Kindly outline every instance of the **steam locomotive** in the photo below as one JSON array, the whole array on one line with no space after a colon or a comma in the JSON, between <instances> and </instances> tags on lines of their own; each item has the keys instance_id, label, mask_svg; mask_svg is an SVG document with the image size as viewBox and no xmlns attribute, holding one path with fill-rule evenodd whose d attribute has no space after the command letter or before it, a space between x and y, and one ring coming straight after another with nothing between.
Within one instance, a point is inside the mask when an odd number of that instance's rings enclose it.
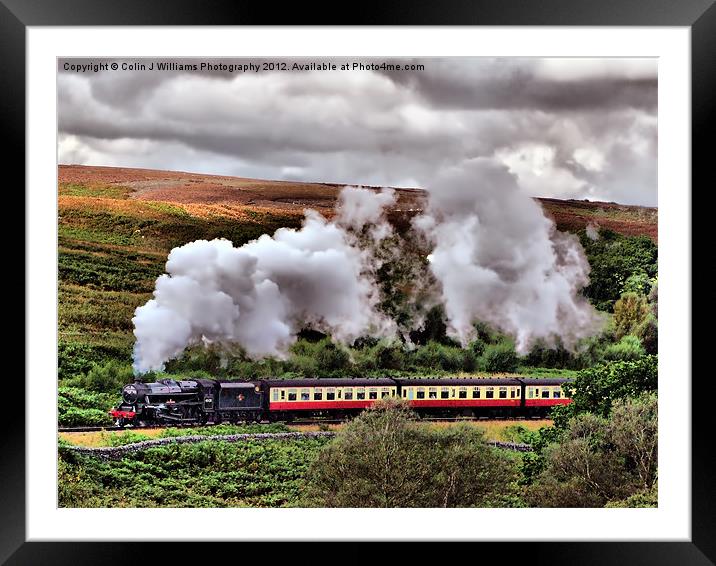
<instances>
[{"instance_id":1,"label":"steam locomotive","mask_svg":"<svg viewBox=\"0 0 716 566\"><path fill-rule=\"evenodd\" d=\"M174 380L164 379L154 383L137 382L125 386L122 391L122 402L109 413L117 426L158 424L169 425L232 422L291 421L300 417L344 419L357 414L380 399L388 397L403 398L420 416L433 417L463 416L468 417L544 417L553 406L571 403L562 385L571 380L562 378L499 378L357 378L235 381L208 379Z\"/></svg>"}]
</instances>

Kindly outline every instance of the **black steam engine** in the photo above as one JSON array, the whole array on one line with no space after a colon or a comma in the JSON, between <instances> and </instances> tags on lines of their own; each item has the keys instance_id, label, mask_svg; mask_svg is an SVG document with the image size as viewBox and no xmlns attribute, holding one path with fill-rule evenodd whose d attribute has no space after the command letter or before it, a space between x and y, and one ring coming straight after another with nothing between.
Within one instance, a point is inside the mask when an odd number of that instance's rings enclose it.
<instances>
[{"instance_id":1,"label":"black steam engine","mask_svg":"<svg viewBox=\"0 0 716 566\"><path fill-rule=\"evenodd\" d=\"M203 379L179 380L164 379L154 383L145 383L137 382L125 386L122 391L122 403L110 412L118 427L131 423L139 426L153 424L183 424L196 423L203 424L210 420L215 423L260 420L262 413L262 390L253 383L222 381Z\"/></svg>"}]
</instances>

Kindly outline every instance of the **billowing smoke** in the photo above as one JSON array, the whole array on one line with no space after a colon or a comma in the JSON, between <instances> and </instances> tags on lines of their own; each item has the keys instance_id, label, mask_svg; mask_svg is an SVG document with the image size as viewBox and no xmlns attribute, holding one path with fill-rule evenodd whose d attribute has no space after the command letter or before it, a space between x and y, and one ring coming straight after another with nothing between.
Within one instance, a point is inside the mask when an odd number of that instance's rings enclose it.
<instances>
[{"instance_id":1,"label":"billowing smoke","mask_svg":"<svg viewBox=\"0 0 716 566\"><path fill-rule=\"evenodd\" d=\"M374 276L371 251L360 245L359 234L369 229L371 239L379 240L391 232L383 216L383 208L395 202L392 190L378 192L350 187L342 191L338 215L330 222L316 212L307 210L301 230L281 228L272 236L265 235L237 249L229 240L196 241L171 250L166 265L166 273L157 279L153 299L136 309L133 320L135 327L134 370L139 373L163 368L166 361L177 357L190 345L209 342L239 344L249 356L256 358L268 356L285 357L288 347L295 341L297 332L306 327L329 333L334 340L350 343L361 335L390 336L395 333L395 324L376 309L379 298Z\"/></svg>"},{"instance_id":2,"label":"billowing smoke","mask_svg":"<svg viewBox=\"0 0 716 566\"><path fill-rule=\"evenodd\" d=\"M163 368L166 361L180 356L187 346L204 343L239 344L251 358L284 357L300 329L311 328L329 334L333 340L350 344L359 336L394 337L399 334L406 340L410 330L419 327L429 305L444 304L449 334L465 346L475 337L475 322L483 322L514 337L518 351L524 354L535 341L571 347L600 328L602 320L579 292L588 282L589 266L576 236L558 232L536 201L521 192L514 177L501 165L481 157L439 174L431 184L428 208L412 222L415 230L427 241L429 268L414 253L422 248L413 230L403 240L387 222L383 211L397 203L394 190L377 191L356 187L345 187L339 197L336 215L331 221L308 209L301 229L280 229L236 249L229 240L195 241L170 251L165 274L158 278L153 298L135 311L134 369L139 373ZM408 299L400 327L378 307L385 295L375 280L379 268L401 279Z\"/></svg>"},{"instance_id":3,"label":"billowing smoke","mask_svg":"<svg viewBox=\"0 0 716 566\"><path fill-rule=\"evenodd\" d=\"M590 240L595 241L599 239L599 225L589 222L585 229L587 236Z\"/></svg>"},{"instance_id":4,"label":"billowing smoke","mask_svg":"<svg viewBox=\"0 0 716 566\"><path fill-rule=\"evenodd\" d=\"M581 338L593 334L601 324L601 319L587 301L577 292L588 283L589 264L576 237L556 231L554 223L545 216L539 204L520 191L515 179L505 168L486 158L479 158L439 174L430 187L430 202L427 212L413 221L416 228L425 234L433 248L429 258L431 271L439 281L448 322L448 333L465 345L474 338L474 322L482 321L514 337L518 352L525 353L537 339L553 345L558 337L566 347L571 347Z\"/></svg>"}]
</instances>

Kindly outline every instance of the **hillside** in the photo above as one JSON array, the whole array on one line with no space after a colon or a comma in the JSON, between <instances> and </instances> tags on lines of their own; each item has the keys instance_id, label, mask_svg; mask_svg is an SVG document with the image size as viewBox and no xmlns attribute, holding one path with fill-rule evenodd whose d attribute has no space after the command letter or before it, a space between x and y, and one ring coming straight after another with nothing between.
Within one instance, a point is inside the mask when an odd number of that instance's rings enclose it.
<instances>
[{"instance_id":1,"label":"hillside","mask_svg":"<svg viewBox=\"0 0 716 566\"><path fill-rule=\"evenodd\" d=\"M322 183L299 183L138 169L60 165L58 177L58 225L60 374L86 372L91 362L107 358L129 359L133 342L131 319L135 308L149 299L156 279L163 271L167 253L174 247L196 239L226 237L239 245L284 226L299 227L305 207L311 207L330 217L342 185ZM657 209L611 204L540 199L547 213L554 218L559 229L577 231L592 223L625 235L645 235L657 241ZM398 189L398 203L390 215L394 223L404 223L424 207L425 192L417 189Z\"/></svg>"},{"instance_id":2,"label":"hillside","mask_svg":"<svg viewBox=\"0 0 716 566\"><path fill-rule=\"evenodd\" d=\"M99 198L114 198L175 204L192 216L203 218L221 217L254 220L258 215L301 216L304 208L310 207L318 210L327 216L331 216L339 191L345 185L328 183L306 183L252 179L157 170L65 165L59 165L60 205L70 205L86 202L63 198L67 196ZM545 210L556 222L558 229L577 232L591 222L625 235L646 235L657 241L657 209L612 203L540 198L540 202ZM397 212L419 212L424 206L426 192L419 189L398 189ZM129 210L133 206L123 206L121 210Z\"/></svg>"}]
</instances>

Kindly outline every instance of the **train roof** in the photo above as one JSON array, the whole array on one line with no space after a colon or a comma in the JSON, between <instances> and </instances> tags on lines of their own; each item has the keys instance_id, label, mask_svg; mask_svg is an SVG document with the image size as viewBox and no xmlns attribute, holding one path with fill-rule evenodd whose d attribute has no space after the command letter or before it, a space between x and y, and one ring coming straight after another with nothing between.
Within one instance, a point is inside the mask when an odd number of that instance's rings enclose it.
<instances>
[{"instance_id":1,"label":"train roof","mask_svg":"<svg viewBox=\"0 0 716 566\"><path fill-rule=\"evenodd\" d=\"M458 385L466 386L489 385L511 385L516 386L524 383L531 386L542 385L559 385L573 380L566 378L509 377L461 378L423 377L415 378L312 378L290 379L270 379L263 381L272 387L323 387L378 386L409 385L432 386Z\"/></svg>"},{"instance_id":2,"label":"train roof","mask_svg":"<svg viewBox=\"0 0 716 566\"><path fill-rule=\"evenodd\" d=\"M551 377L547 378L525 377L519 379L527 385L533 386L538 385L560 385L564 383L574 381L570 378L557 378Z\"/></svg>"},{"instance_id":3,"label":"train roof","mask_svg":"<svg viewBox=\"0 0 716 566\"><path fill-rule=\"evenodd\" d=\"M327 387L382 386L395 386L397 381L389 378L317 378L313 379L296 379L274 380L264 380L271 387Z\"/></svg>"},{"instance_id":4,"label":"train roof","mask_svg":"<svg viewBox=\"0 0 716 566\"><path fill-rule=\"evenodd\" d=\"M471 386L484 385L520 385L519 379L507 377L500 377L498 378L399 378L395 380L402 385L438 386L453 385Z\"/></svg>"}]
</instances>

